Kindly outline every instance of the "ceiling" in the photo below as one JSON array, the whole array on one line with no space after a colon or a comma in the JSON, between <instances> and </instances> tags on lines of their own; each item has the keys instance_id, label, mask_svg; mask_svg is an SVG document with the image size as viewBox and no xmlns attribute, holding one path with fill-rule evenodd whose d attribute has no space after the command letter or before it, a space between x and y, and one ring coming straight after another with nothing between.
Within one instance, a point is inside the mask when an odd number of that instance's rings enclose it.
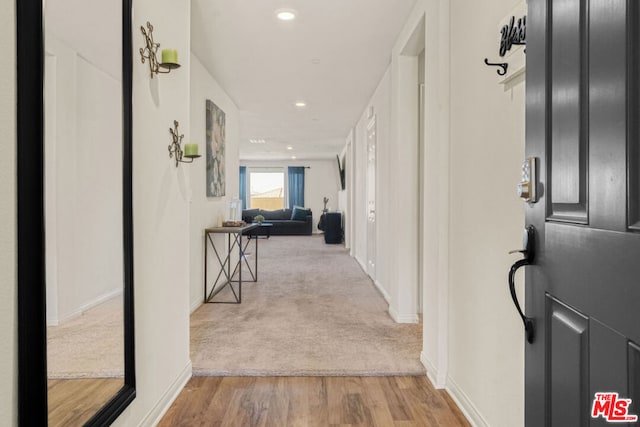
<instances>
[{"instance_id":1,"label":"ceiling","mask_svg":"<svg viewBox=\"0 0 640 427\"><path fill-rule=\"evenodd\" d=\"M240 158L248 160L271 159L310 159L333 158L342 150L349 131L357 122L389 64L393 45L416 0L192 0L191 23L191 50L229 95L241 111ZM275 18L275 11L281 8L292 8L298 13L294 21L281 21ZM303 108L295 107L295 102L301 100L308 104ZM267 141L262 144L251 144L250 139Z\"/></svg>"}]
</instances>

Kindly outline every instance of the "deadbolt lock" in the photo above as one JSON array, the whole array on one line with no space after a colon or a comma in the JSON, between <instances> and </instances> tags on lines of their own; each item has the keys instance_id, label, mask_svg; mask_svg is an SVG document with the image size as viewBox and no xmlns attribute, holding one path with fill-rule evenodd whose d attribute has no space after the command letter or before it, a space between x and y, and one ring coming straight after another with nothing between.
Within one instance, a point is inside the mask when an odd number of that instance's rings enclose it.
<instances>
[{"instance_id":1,"label":"deadbolt lock","mask_svg":"<svg viewBox=\"0 0 640 427\"><path fill-rule=\"evenodd\" d=\"M522 182L518 184L517 188L518 196L528 201L530 200L530 183L528 182Z\"/></svg>"},{"instance_id":2,"label":"deadbolt lock","mask_svg":"<svg viewBox=\"0 0 640 427\"><path fill-rule=\"evenodd\" d=\"M517 189L518 196L528 203L534 203L538 201L537 186L537 158L533 157L525 159L522 165L522 173L521 182L518 184Z\"/></svg>"}]
</instances>

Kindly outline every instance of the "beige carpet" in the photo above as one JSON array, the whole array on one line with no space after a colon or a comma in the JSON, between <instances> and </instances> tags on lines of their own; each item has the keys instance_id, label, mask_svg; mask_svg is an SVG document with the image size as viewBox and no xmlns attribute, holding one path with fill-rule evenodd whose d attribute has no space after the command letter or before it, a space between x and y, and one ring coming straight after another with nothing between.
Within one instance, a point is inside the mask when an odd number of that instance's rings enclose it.
<instances>
[{"instance_id":1,"label":"beige carpet","mask_svg":"<svg viewBox=\"0 0 640 427\"><path fill-rule=\"evenodd\" d=\"M387 304L369 279L341 245L326 245L321 236L276 236L259 241L259 282L243 284L241 304L204 304L191 315L191 357L194 375L318 376L369 375L421 375L426 371L419 360L422 340L422 326L418 324L397 324L387 314Z\"/></svg>"},{"instance_id":2,"label":"beige carpet","mask_svg":"<svg viewBox=\"0 0 640 427\"><path fill-rule=\"evenodd\" d=\"M47 369L49 378L99 378L124 377L123 322L123 303L122 296L111 299L89 310L80 316L56 326L47 326Z\"/></svg>"}]
</instances>

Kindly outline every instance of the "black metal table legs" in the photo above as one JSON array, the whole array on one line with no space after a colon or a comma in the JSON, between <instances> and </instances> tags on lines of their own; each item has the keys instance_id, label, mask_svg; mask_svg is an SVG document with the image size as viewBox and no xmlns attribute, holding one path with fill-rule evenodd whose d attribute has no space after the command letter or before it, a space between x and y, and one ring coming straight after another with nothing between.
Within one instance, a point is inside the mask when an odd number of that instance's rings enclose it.
<instances>
[{"instance_id":1,"label":"black metal table legs","mask_svg":"<svg viewBox=\"0 0 640 427\"><path fill-rule=\"evenodd\" d=\"M258 239L247 239L243 242L243 232L227 232L227 254L223 257L216 246L211 232L205 231L205 246L204 291L204 303L226 303L239 304L242 300L242 283L247 281L252 282L256 282L258 278ZM214 254L220 268L216 277L212 282L212 287L208 291L208 270L207 266L209 247L210 245L213 249ZM213 301L213 298L221 292L228 285L234 298L230 301ZM255 259L253 269L247 257L247 250L251 241L255 240ZM251 280L242 280L243 264L247 267ZM236 248L238 249L238 258L236 262L232 261L232 256Z\"/></svg>"}]
</instances>

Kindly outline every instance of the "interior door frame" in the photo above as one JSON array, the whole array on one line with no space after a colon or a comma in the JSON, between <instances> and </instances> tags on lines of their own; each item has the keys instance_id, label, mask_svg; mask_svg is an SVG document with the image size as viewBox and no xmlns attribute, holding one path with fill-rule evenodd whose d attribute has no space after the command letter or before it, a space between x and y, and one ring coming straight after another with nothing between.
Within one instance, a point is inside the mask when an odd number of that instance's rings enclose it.
<instances>
[{"instance_id":1,"label":"interior door frame","mask_svg":"<svg viewBox=\"0 0 640 427\"><path fill-rule=\"evenodd\" d=\"M17 119L17 247L18 339L18 423L22 426L46 426L48 422L47 389L46 306L44 199L44 55L43 0L21 0L16 2ZM133 286L133 227L132 192L132 0L122 0L123 144L123 208L124 304L124 363L125 369L124 386L85 425L89 426L110 425L136 396L135 380Z\"/></svg>"}]
</instances>

